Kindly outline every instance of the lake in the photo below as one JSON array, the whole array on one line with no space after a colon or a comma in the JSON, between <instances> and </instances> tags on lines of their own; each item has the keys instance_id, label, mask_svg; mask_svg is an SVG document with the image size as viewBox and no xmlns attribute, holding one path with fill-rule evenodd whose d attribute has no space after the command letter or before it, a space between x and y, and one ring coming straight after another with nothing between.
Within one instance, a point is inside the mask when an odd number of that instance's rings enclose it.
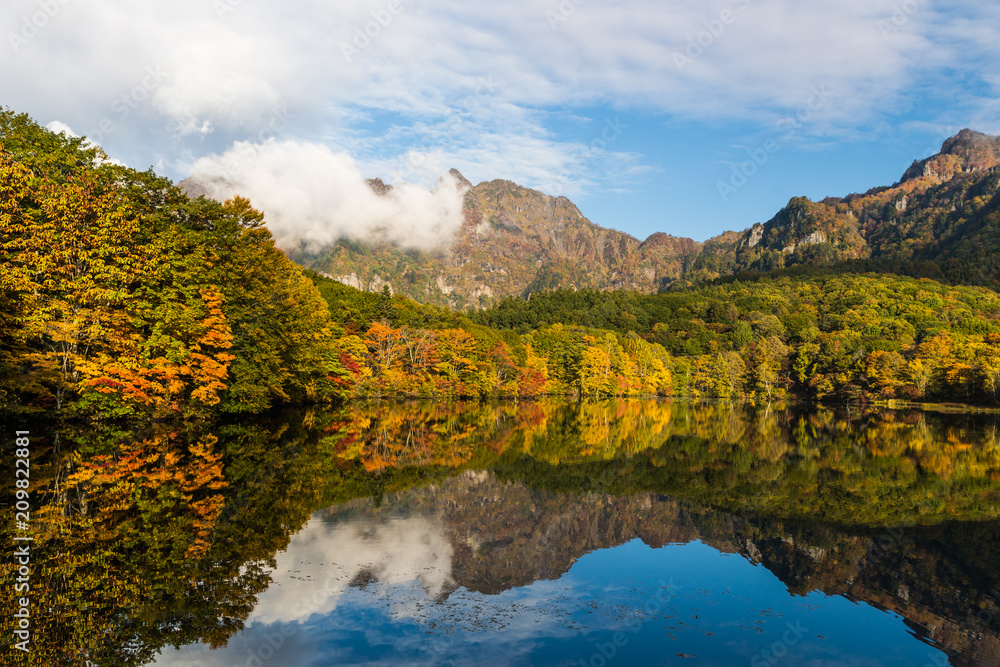
<instances>
[{"instance_id":1,"label":"lake","mask_svg":"<svg viewBox=\"0 0 1000 667\"><path fill-rule=\"evenodd\" d=\"M641 400L553 401L520 403L357 403L331 412L301 411L208 426L170 424L129 433L109 427L55 429L41 420L6 424L8 430L31 428L32 653L8 651L11 664L187 667L365 665L861 665L999 665L1000 655L1000 432L997 415L846 408L786 408ZM14 595L4 594L4 625L10 637ZM13 591L14 565L5 558L3 591ZM15 494L9 478L4 502Z\"/></svg>"}]
</instances>

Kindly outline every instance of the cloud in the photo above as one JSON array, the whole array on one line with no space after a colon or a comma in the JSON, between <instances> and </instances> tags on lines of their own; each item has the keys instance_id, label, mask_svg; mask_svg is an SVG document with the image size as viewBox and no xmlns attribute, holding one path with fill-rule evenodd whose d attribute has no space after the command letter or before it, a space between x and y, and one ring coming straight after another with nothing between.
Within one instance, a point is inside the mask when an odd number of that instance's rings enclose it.
<instances>
[{"instance_id":1,"label":"cloud","mask_svg":"<svg viewBox=\"0 0 1000 667\"><path fill-rule=\"evenodd\" d=\"M428 116L445 113L476 88L480 79L493 76L508 82L501 99L523 108L610 103L622 100L661 112L724 117L792 108L810 85L824 81L861 106L899 94L923 70L980 58L992 38L982 21L975 49L956 50L958 35L994 10L969 3L950 3L967 11L953 17L933 10L926 0L889 34L879 28L879 21L892 20L896 1L846 0L835 3L804 3L793 0L715 0L708 2L637 0L621 3L590 3L548 0L513 0L502 7L450 0L424 5L407 0L391 3L400 10L390 14L388 0L332 4L318 0L299 0L279 5L222 0L212 3L190 0L138 9L122 0L96 0L86 3L67 3L18 54L25 73L7 72L4 81L28 85L41 70L57 76L73 92L102 99L132 85L130 69L116 55L126 52L137 73L147 66L160 65L172 74L155 99L160 112L172 117L180 128L241 123L264 116L280 97L309 115L349 100L350 105ZM16 34L21 17L30 17L39 7L31 0L14 0L6 27ZM695 43L693 62L679 69L674 58Z\"/></svg>"},{"instance_id":2,"label":"cloud","mask_svg":"<svg viewBox=\"0 0 1000 667\"><path fill-rule=\"evenodd\" d=\"M6 102L44 122L59 118L135 167L164 163L170 177L183 178L200 157L235 151L238 142L263 143L262 131L283 141L316 142L350 154L361 172L427 180L428 165L459 168L473 180L500 177L574 196L618 187L613 174L645 173L670 156L642 156L611 145L597 159L577 160L592 136L555 110L570 110L597 123L614 114L694 121L704 128L731 126L738 136L765 132L807 102L812 86L825 86L837 96L803 131L804 141L830 136L857 142L914 109L933 122L995 128L998 49L993 28L1000 13L993 4L963 0L841 0L833 4L792 0L625 0L609 3L574 0L511 0L501 5L453 0L360 0L348 3L302 0L279 3L189 0L134 5L123 0L58 1L59 9L16 48L6 50L0 80ZM20 36L40 8L35 0L12 0L0 23L0 34ZM138 100L130 94L146 80L149 69L166 74ZM131 99L126 116L115 103ZM407 154L426 157L415 168ZM97 134L103 120L113 129ZM948 111L930 110L929 100Z\"/></svg>"},{"instance_id":3,"label":"cloud","mask_svg":"<svg viewBox=\"0 0 1000 667\"><path fill-rule=\"evenodd\" d=\"M70 138L77 138L80 136L75 133L69 125L60 121L56 120L49 123L45 126L48 130L58 134L61 133Z\"/></svg>"},{"instance_id":4,"label":"cloud","mask_svg":"<svg viewBox=\"0 0 1000 667\"><path fill-rule=\"evenodd\" d=\"M451 575L453 551L439 518L411 517L331 526L319 520L312 520L292 540L287 550L277 555L274 582L259 598L257 606L247 621L247 625L302 622L315 614L324 615L336 609L338 600L359 575L371 574L377 581L376 588L419 581L429 599L433 599L453 583ZM325 563L329 566L323 581L298 576L301 563Z\"/></svg>"},{"instance_id":5,"label":"cloud","mask_svg":"<svg viewBox=\"0 0 1000 667\"><path fill-rule=\"evenodd\" d=\"M276 554L271 584L261 595L242 632L232 637L224 648L210 649L202 643L164 649L155 662L158 667L217 667L251 663L254 656L263 664L297 665L317 662L318 658L337 664L368 664L373 657L363 648L350 645L332 646L322 638L361 633L369 646L391 647L391 653L375 664L428 664L434 661L473 665L487 652L497 664L524 664L540 637L558 637L565 640L573 636L572 622L566 616L565 600L580 597L579 582L543 580L495 596L456 588L452 574L454 554L445 523L437 516L350 519L329 523L317 515L291 539L286 550ZM618 621L604 616L592 622L610 628ZM439 605L443 591L452 593ZM350 590L363 582L364 591ZM411 633L411 626L424 631Z\"/></svg>"},{"instance_id":6,"label":"cloud","mask_svg":"<svg viewBox=\"0 0 1000 667\"><path fill-rule=\"evenodd\" d=\"M804 3L793 0L712 0L708 2L641 0L613 3L585 3L580 0L513 0L502 7L451 0L426 5L407 0L369 0L332 4L318 0L298 0L280 5L224 0L178 0L170 5L138 7L120 0L95 0L85 3L66 3L16 55L22 66L4 73L4 81L22 89L43 71L60 80L59 90L101 99L130 86L145 66L161 65L172 74L155 98L158 109L183 128L245 123L261 117L281 98L308 115L324 116L323 109L345 104L428 117L446 113L477 88L479 80L492 76L508 82L499 99L522 108L625 102L659 112L723 118L795 107L809 86L823 81L863 107L900 93L923 71L981 61L985 54L995 63L990 3L951 2L947 12L921 0L888 32L878 25L892 19L898 3L893 0L845 0L835 3ZM14 0L5 28L15 34L39 6L30 0ZM675 55L693 55L691 62L679 68ZM974 34L975 40L959 41L964 34ZM126 67L118 56L128 54Z\"/></svg>"},{"instance_id":7,"label":"cloud","mask_svg":"<svg viewBox=\"0 0 1000 667\"><path fill-rule=\"evenodd\" d=\"M69 138L78 138L82 135L77 134L68 124L58 120L54 120L45 125L46 129L58 134L63 134ZM108 156L100 152L96 158L96 163L100 164L104 163L122 166L126 166L123 162L116 158ZM95 147L100 148L100 146L88 138L83 143L83 147Z\"/></svg>"},{"instance_id":8,"label":"cloud","mask_svg":"<svg viewBox=\"0 0 1000 667\"><path fill-rule=\"evenodd\" d=\"M271 138L263 143L239 142L223 154L207 156L196 161L191 170L191 178L206 187L212 197L222 200L242 194L265 213L267 224L279 246L289 248L303 242L314 249L343 238L361 241L385 240L405 248L431 250L448 244L462 224L464 191L455 178L446 173L431 190L407 183L396 184L384 195L377 195L368 184L349 155L335 152L323 145Z\"/></svg>"}]
</instances>

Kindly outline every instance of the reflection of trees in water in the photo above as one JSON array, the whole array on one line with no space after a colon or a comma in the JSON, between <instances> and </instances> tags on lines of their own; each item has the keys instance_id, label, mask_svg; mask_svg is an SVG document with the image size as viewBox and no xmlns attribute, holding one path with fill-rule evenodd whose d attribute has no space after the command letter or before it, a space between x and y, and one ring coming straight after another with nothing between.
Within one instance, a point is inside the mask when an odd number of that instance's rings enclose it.
<instances>
[{"instance_id":1,"label":"reflection of trees in water","mask_svg":"<svg viewBox=\"0 0 1000 667\"><path fill-rule=\"evenodd\" d=\"M219 647L240 629L270 581L266 568L277 550L287 545L289 532L302 525L319 502L323 473L316 464L299 466L315 456L321 440L258 424L250 426L221 426L215 433L187 432L174 426L135 437L110 431L62 433L62 447L46 447L46 440L39 437L33 464L32 567L33 650L26 663L49 666L82 664L88 659L102 666L147 664L161 647L201 641ZM82 445L66 447L67 435Z\"/></svg>"},{"instance_id":2,"label":"reflection of trees in water","mask_svg":"<svg viewBox=\"0 0 1000 667\"><path fill-rule=\"evenodd\" d=\"M790 524L767 520L735 521L732 540L743 554L764 565L787 585L790 592L801 596L817 589L829 595L843 595L902 615L916 635L936 642L953 656L952 664L971 665L1000 664L1000 596L995 592L1000 584L1000 556L993 547L1000 538L1000 526L995 522L959 523L873 530L838 529L814 524Z\"/></svg>"},{"instance_id":3,"label":"reflection of trees in water","mask_svg":"<svg viewBox=\"0 0 1000 667\"><path fill-rule=\"evenodd\" d=\"M71 664L88 656L102 666L147 663L161 646L199 641L220 646L239 630L270 581L267 566L317 508L361 497L386 498L407 489L431 488L465 470L494 470L496 479L543 491L547 500L530 499L528 506L561 501L561 536L547 548L570 552L582 543L576 531L579 495L594 497L669 494L738 513L850 525L879 526L957 518L996 518L1000 443L994 418L880 411L792 410L726 404L693 404L630 400L580 402L355 404L334 413L295 415L249 424L221 424L195 431L173 426L136 435L114 431L62 432L58 439L38 439L32 471L34 590L36 664ZM809 545L840 555L840 567L789 548L782 528L765 535L751 521L743 529L727 528L732 548L763 559L793 587L817 581L831 590L849 579L888 593L892 586L847 573L847 564L867 563L875 536L862 532L847 540L835 533L832 545L810 538ZM949 541L968 551L969 564L946 576L955 578L979 571L978 591L992 585L975 558L993 547L980 533L950 528ZM618 517L605 518L595 535L636 535L635 505L622 501ZM910 553L919 553L919 573L938 551L900 540L896 546L903 571ZM910 600L926 600L948 588L907 584ZM964 591L952 595L989 607L990 599ZM479 510L467 497L460 509L471 522ZM523 545L520 555L547 562L537 548ZM657 542L657 529L647 521L642 537ZM13 584L10 563L3 563L4 586ZM4 619L12 618L9 597L4 601ZM708 522L733 523L716 512ZM878 572L870 563L862 571Z\"/></svg>"},{"instance_id":4,"label":"reflection of trees in water","mask_svg":"<svg viewBox=\"0 0 1000 667\"><path fill-rule=\"evenodd\" d=\"M755 408L731 404L692 404L645 401L611 400L571 403L528 403L542 414L513 433L499 428L478 430L476 440L500 456L485 459L474 452L465 467L493 468L500 480L558 492L555 498L585 492L629 497L653 490L760 518L745 521L703 511L697 534L768 566L796 593L817 589L850 596L899 612L957 654L956 664L980 664L997 655L997 601L990 593L998 563L966 563L952 550L951 541L983 542L984 552L996 534L995 524L944 524L939 528L905 529L886 544L881 526L998 517L1000 446L995 417L877 410ZM494 533L485 544L501 549L504 557L484 558L484 550L470 549L468 538L456 539L457 569L468 570L461 583L492 592L540 577L557 576L573 559L552 556L562 538L575 556L616 542L590 544L580 535L639 535L648 541L656 531L630 533L629 522L635 507L626 507L620 522L587 524L583 507L560 507L553 525L534 526L530 534L545 534L555 539L544 548ZM529 519L501 513L503 526L533 525ZM509 407L480 405L471 414L498 415ZM452 502L451 514L476 505L474 497ZM442 439L464 432L457 423L437 431ZM853 532L813 525L816 521L857 527ZM933 530L953 532L949 542L937 542ZM525 571L516 564L539 562L538 568ZM480 426L504 420L475 417ZM460 525L468 526L474 517L463 513ZM934 576L935 563L942 563L943 572ZM376 418L372 412L357 408L367 418ZM365 458L363 445L352 454Z\"/></svg>"},{"instance_id":5,"label":"reflection of trees in water","mask_svg":"<svg viewBox=\"0 0 1000 667\"><path fill-rule=\"evenodd\" d=\"M983 518L997 516L997 493L1000 480L1000 443L994 418L883 411L796 410L749 407L730 403L696 404L649 401L609 400L574 403L466 404L454 410L440 404L398 405L388 412L378 405L352 407L348 421L352 445L340 453L341 458L362 463L370 471L386 471L393 467L493 465L489 454L495 454L502 474L563 490L609 487L615 494L654 490L695 498L705 502L759 512L874 525L953 518L956 512Z\"/></svg>"}]
</instances>

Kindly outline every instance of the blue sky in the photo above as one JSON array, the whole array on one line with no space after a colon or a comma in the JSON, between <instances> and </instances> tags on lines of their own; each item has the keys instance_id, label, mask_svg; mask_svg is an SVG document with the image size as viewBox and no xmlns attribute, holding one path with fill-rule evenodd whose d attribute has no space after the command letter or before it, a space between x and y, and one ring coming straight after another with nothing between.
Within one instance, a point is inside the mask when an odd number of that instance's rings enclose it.
<instances>
[{"instance_id":1,"label":"blue sky","mask_svg":"<svg viewBox=\"0 0 1000 667\"><path fill-rule=\"evenodd\" d=\"M405 219L406 241L418 245L454 231L453 209L444 195L427 197L412 189L390 210L375 210L358 192L361 176L431 188L442 173L454 166L473 182L502 178L572 199L592 221L643 238L656 231L700 239L768 219L793 196L841 195L895 182L912 160L934 154L944 139L965 127L999 134L1000 4L959 0L513 0L503 3L471 3L458 0L359 0L349 3L302 0L271 4L255 0L179 0L170 4L116 0L12 0L4 13L0 65L3 105L29 113L41 123L94 139L113 158L140 169L149 167L178 180L194 172L249 195L278 229L318 240L391 225L386 216Z\"/></svg>"}]
</instances>

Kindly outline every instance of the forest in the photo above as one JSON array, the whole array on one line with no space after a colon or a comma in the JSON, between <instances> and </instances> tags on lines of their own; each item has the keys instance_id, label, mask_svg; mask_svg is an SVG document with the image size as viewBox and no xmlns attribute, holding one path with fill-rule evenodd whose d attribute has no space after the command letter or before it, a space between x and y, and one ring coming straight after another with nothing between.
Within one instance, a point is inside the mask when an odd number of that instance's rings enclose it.
<instances>
[{"instance_id":1,"label":"forest","mask_svg":"<svg viewBox=\"0 0 1000 667\"><path fill-rule=\"evenodd\" d=\"M866 400L897 398L925 401L996 404L1000 380L1000 303L997 292L978 287L946 286L933 280L891 275L799 271L795 276L760 276L751 281L727 280L674 292L647 295L631 292L559 291L532 295L531 300L507 299L493 309L474 314L474 319L484 325L524 332L549 329L549 322L609 329L619 336L637 336L668 351L666 369L672 374L674 395L731 398L769 399L796 396L813 399Z\"/></svg>"},{"instance_id":2,"label":"forest","mask_svg":"<svg viewBox=\"0 0 1000 667\"><path fill-rule=\"evenodd\" d=\"M995 291L888 274L809 271L758 275L659 293L564 291L533 293L530 300L508 299L486 311L453 312L390 294L361 292L298 266L276 248L261 213L240 197L224 202L189 197L164 177L115 164L95 145L44 129L26 115L3 110L0 123L0 410L51 413L79 420L205 418L213 415L259 413L283 405L334 403L364 397L674 396L767 402L786 399L867 401L886 399L996 404L1000 378L1000 299Z\"/></svg>"}]
</instances>

